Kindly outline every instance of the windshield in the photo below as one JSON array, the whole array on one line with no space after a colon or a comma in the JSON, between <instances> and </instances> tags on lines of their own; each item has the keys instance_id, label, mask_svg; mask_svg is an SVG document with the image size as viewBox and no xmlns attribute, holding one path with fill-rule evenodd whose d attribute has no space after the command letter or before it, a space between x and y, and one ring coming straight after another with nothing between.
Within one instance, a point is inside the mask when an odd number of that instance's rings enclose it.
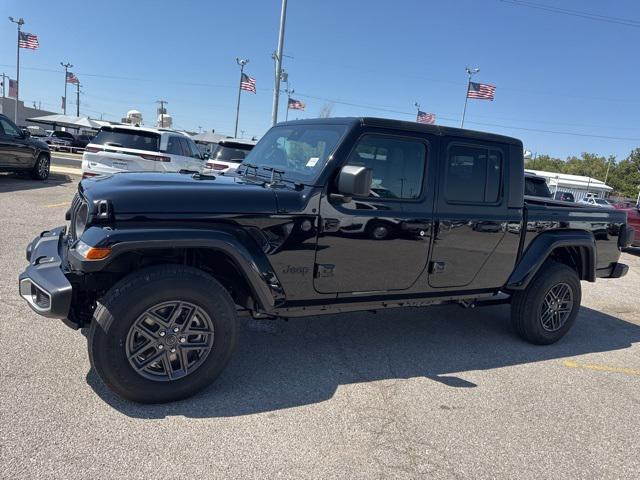
<instances>
[{"instance_id":1,"label":"windshield","mask_svg":"<svg viewBox=\"0 0 640 480\"><path fill-rule=\"evenodd\" d=\"M99 131L97 135L92 139L91 143L93 144L143 150L159 152L159 147L160 135L152 132L122 129L123 130L109 129L104 129Z\"/></svg>"},{"instance_id":2,"label":"windshield","mask_svg":"<svg viewBox=\"0 0 640 480\"><path fill-rule=\"evenodd\" d=\"M245 158L251 149L250 145L239 147L241 146L236 146L236 147L219 144L214 150L212 155L212 159L217 160L237 163L241 163Z\"/></svg>"},{"instance_id":3,"label":"windshield","mask_svg":"<svg viewBox=\"0 0 640 480\"><path fill-rule=\"evenodd\" d=\"M595 199L595 202L600 205L609 206L610 204L607 200L601 199Z\"/></svg>"},{"instance_id":4,"label":"windshield","mask_svg":"<svg viewBox=\"0 0 640 480\"><path fill-rule=\"evenodd\" d=\"M324 166L347 129L346 125L284 125L271 128L267 133L246 157L245 162L260 167L269 167L284 171L285 177L307 182L313 182ZM265 173L258 171L261 175Z\"/></svg>"}]
</instances>

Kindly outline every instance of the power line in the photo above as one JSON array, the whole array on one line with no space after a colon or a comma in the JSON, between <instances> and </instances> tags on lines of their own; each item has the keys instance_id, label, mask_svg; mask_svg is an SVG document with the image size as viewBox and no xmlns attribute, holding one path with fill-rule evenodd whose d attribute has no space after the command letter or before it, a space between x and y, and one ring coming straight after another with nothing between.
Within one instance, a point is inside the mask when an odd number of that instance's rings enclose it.
<instances>
[{"instance_id":1,"label":"power line","mask_svg":"<svg viewBox=\"0 0 640 480\"><path fill-rule=\"evenodd\" d=\"M640 141L640 137L636 138L611 136L592 134L585 134L574 132L541 129L515 126L473 121L466 122L476 125L496 127L518 130L562 135L566 135L593 138L630 141ZM380 108L370 105L365 105L329 98L310 95L298 92L298 96L336 103L344 105L392 113L414 117L416 113L385 108ZM456 122L460 120L457 118L438 115L438 119Z\"/></svg>"},{"instance_id":2,"label":"power line","mask_svg":"<svg viewBox=\"0 0 640 480\"><path fill-rule=\"evenodd\" d=\"M604 22L640 28L640 21L631 19L607 16L605 15L595 14L583 11L568 9L549 5L541 4L525 0L500 0L501 2L515 6L520 6L544 11L552 13L557 13L565 15L583 18L591 20Z\"/></svg>"}]
</instances>

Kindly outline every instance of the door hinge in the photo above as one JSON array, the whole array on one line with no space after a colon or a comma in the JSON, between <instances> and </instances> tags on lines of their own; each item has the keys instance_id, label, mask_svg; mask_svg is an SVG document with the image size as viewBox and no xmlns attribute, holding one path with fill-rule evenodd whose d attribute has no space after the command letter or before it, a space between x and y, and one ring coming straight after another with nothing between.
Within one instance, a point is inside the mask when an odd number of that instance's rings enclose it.
<instances>
[{"instance_id":1,"label":"door hinge","mask_svg":"<svg viewBox=\"0 0 640 480\"><path fill-rule=\"evenodd\" d=\"M445 270L445 262L441 262L433 261L429 263L429 273L433 274L438 273L444 272Z\"/></svg>"}]
</instances>

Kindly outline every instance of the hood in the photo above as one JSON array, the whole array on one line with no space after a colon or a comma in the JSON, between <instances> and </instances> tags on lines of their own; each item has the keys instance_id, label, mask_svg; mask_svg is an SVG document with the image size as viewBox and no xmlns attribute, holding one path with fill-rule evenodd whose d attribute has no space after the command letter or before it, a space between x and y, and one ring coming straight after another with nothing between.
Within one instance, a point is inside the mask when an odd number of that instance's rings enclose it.
<instances>
[{"instance_id":1,"label":"hood","mask_svg":"<svg viewBox=\"0 0 640 480\"><path fill-rule=\"evenodd\" d=\"M198 179L189 174L143 172L139 173L119 173L109 176L92 177L82 181L79 188L88 201L109 200L115 215L126 214L156 214L177 213L181 214L228 213L240 214L259 213L277 213L276 197L273 190L260 184L250 183L239 177L216 176L215 179Z\"/></svg>"},{"instance_id":2,"label":"hood","mask_svg":"<svg viewBox=\"0 0 640 480\"><path fill-rule=\"evenodd\" d=\"M37 138L31 137L29 137L29 143L33 146L41 150L49 150L49 145L44 141Z\"/></svg>"}]
</instances>

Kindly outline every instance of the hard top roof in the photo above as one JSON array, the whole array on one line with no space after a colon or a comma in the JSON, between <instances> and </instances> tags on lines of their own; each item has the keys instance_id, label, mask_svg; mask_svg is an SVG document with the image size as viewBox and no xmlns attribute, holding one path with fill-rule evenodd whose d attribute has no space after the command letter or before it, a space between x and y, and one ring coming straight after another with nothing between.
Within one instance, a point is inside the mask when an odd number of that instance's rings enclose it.
<instances>
[{"instance_id":1,"label":"hard top roof","mask_svg":"<svg viewBox=\"0 0 640 480\"><path fill-rule=\"evenodd\" d=\"M448 136L463 137L481 140L485 140L522 146L521 140L511 137L485 132L445 126L424 124L411 121L406 121L393 119L372 117L337 117L333 118L320 118L300 120L279 123L278 125L287 124L327 124L357 126L366 126L416 132L422 132L439 136Z\"/></svg>"}]
</instances>

